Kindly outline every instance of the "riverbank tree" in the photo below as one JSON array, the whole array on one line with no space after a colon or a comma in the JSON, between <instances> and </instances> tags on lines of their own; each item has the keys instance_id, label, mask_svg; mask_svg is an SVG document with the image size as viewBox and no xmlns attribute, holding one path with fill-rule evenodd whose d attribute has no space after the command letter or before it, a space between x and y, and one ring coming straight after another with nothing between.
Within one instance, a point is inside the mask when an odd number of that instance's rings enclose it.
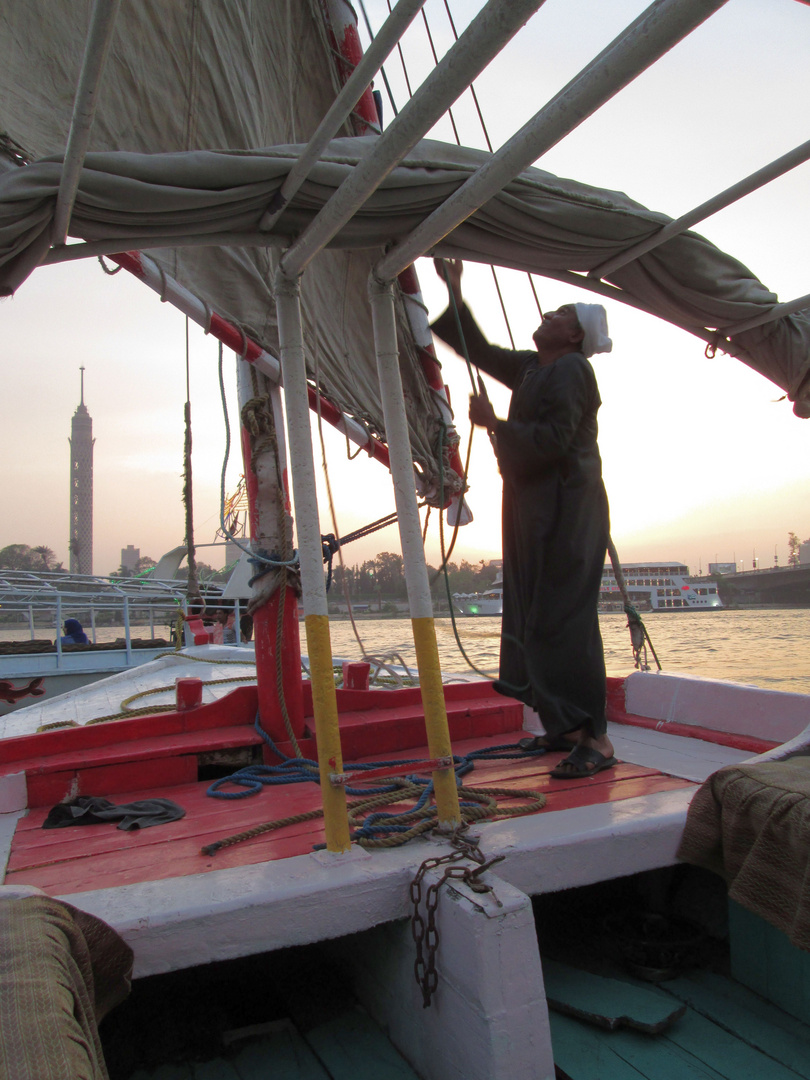
<instances>
[{"instance_id":1,"label":"riverbank tree","mask_svg":"<svg viewBox=\"0 0 810 1080\"><path fill-rule=\"evenodd\" d=\"M330 589L330 599L341 600L347 592L352 602L361 603L395 602L404 600L407 596L402 556L385 552L360 564L341 566L336 558L333 565L332 582ZM462 559L459 563L449 562L447 569L450 593L484 591L492 585L497 573L497 569L482 559L477 565ZM445 576L437 568L428 566L432 594L435 600L440 602L446 599Z\"/></svg>"}]
</instances>

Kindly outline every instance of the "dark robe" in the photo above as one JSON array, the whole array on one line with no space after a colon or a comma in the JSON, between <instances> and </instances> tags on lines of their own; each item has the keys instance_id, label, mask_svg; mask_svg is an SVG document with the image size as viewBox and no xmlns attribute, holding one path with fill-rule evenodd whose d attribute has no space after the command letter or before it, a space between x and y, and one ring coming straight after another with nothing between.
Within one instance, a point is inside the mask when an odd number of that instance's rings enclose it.
<instances>
[{"instance_id":1,"label":"dark robe","mask_svg":"<svg viewBox=\"0 0 810 1080\"><path fill-rule=\"evenodd\" d=\"M605 706L606 684L604 657L597 607L609 531L608 508L597 441L597 412L601 404L594 371L582 353L565 354L548 366L539 366L536 351L512 351L489 344L465 305L459 313L470 361L513 391L507 420L498 421L495 431L496 452L503 481L503 609L499 689L536 709L548 735L555 736L582 726L595 737L606 732ZM460 354L464 353L453 313L450 308L431 325L434 333Z\"/></svg>"}]
</instances>

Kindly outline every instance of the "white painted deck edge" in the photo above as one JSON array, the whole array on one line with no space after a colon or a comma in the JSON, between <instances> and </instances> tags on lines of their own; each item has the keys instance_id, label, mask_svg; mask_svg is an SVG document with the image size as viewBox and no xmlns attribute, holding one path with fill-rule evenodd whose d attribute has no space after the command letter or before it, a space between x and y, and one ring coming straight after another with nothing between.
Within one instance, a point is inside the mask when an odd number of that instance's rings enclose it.
<instances>
[{"instance_id":1,"label":"white painted deck edge","mask_svg":"<svg viewBox=\"0 0 810 1080\"><path fill-rule=\"evenodd\" d=\"M408 915L409 884L422 861L448 851L445 845L418 840L404 848L372 853L360 852L326 865L323 856L310 855L186 877L59 896L111 924L134 947L136 977L292 946L345 936ZM587 884L673 863L693 788L605 804L481 825L478 831L486 855L504 854L507 859L498 865L498 877L529 895Z\"/></svg>"},{"instance_id":2,"label":"white painted deck edge","mask_svg":"<svg viewBox=\"0 0 810 1080\"><path fill-rule=\"evenodd\" d=\"M756 737L781 742L793 739L810 725L810 697L804 694L770 690L759 687L693 676L679 676L661 672L633 672L624 680L626 713L661 721L663 725L674 722L702 726L716 731Z\"/></svg>"},{"instance_id":3,"label":"white painted deck edge","mask_svg":"<svg viewBox=\"0 0 810 1080\"><path fill-rule=\"evenodd\" d=\"M497 866L497 875L531 896L589 884L675 864L676 854L695 787L664 792L616 802L555 812L551 814L495 822L481 827L481 846L487 855L502 854L507 858Z\"/></svg>"},{"instance_id":4,"label":"white painted deck edge","mask_svg":"<svg viewBox=\"0 0 810 1080\"><path fill-rule=\"evenodd\" d=\"M751 753L692 737L670 734L663 730L638 727L609 722L608 733L614 746L616 756L622 761L658 770L666 774L698 783L705 781L712 773L725 766L739 763L751 759Z\"/></svg>"},{"instance_id":5,"label":"white painted deck edge","mask_svg":"<svg viewBox=\"0 0 810 1080\"><path fill-rule=\"evenodd\" d=\"M0 775L0 815L26 809L28 804L27 787L27 777L25 771L6 775Z\"/></svg>"}]
</instances>

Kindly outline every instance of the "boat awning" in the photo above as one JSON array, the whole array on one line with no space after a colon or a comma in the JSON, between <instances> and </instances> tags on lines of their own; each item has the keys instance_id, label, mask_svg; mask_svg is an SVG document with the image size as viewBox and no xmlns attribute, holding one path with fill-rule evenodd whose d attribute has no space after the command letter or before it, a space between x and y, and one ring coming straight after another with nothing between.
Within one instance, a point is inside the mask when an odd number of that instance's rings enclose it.
<instances>
[{"instance_id":1,"label":"boat awning","mask_svg":"<svg viewBox=\"0 0 810 1080\"><path fill-rule=\"evenodd\" d=\"M50 157L0 176L0 291L11 294L40 262L138 249L233 245L284 246L309 223L375 143L376 136L333 140L290 204L284 216L263 233L259 222L303 147L289 144L250 152L199 151L150 155L124 152L88 153L71 222L71 234L89 243L48 254L55 200L61 174L61 158ZM749 269L696 233L686 231L612 271L600 285L602 292L710 340L716 330L719 345L778 385L794 400L810 391L810 309L789 314L725 338L726 330L772 312L780 301ZM588 284L584 275L661 230L672 219L640 205L621 192L602 190L530 167L437 244L434 253L504 266ZM485 152L424 140L413 149L331 241L331 248L378 249L404 238L473 174L489 157ZM260 342L275 352L275 341Z\"/></svg>"}]
</instances>

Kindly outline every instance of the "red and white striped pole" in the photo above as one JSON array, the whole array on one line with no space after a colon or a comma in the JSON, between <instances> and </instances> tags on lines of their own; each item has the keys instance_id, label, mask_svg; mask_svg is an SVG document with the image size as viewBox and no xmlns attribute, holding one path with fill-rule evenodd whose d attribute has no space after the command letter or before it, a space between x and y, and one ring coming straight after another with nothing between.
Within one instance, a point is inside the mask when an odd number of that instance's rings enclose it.
<instances>
[{"instance_id":1,"label":"red and white striped pole","mask_svg":"<svg viewBox=\"0 0 810 1080\"><path fill-rule=\"evenodd\" d=\"M320 0L328 37L335 53L344 62L336 61L336 66L341 85L345 84L352 72L363 56L363 50L358 31L355 12L347 0ZM365 135L379 130L379 119L370 85L364 91L353 111L354 128L357 135Z\"/></svg>"}]
</instances>

